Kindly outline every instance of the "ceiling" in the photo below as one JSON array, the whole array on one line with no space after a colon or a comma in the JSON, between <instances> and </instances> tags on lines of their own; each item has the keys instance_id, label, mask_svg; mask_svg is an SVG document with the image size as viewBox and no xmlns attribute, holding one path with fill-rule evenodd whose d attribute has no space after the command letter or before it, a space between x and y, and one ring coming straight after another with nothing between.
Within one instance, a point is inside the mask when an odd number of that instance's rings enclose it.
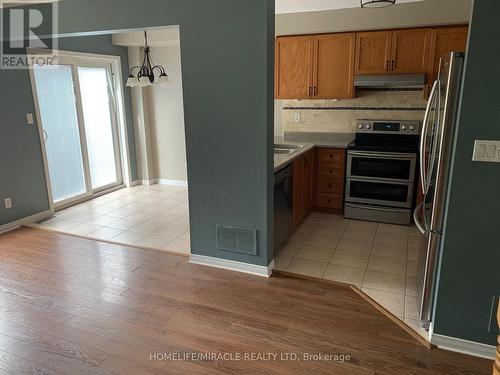
<instances>
[{"instance_id":1,"label":"ceiling","mask_svg":"<svg viewBox=\"0 0 500 375\"><path fill-rule=\"evenodd\" d=\"M178 26L170 26L172 27L160 28L148 28L148 45L152 47L169 46L175 46L180 44L180 32ZM131 47L143 47L145 42L144 37L144 30L135 30L132 31L116 33L112 35L114 45L117 45Z\"/></svg>"},{"instance_id":2,"label":"ceiling","mask_svg":"<svg viewBox=\"0 0 500 375\"><path fill-rule=\"evenodd\" d=\"M360 8L360 0L289 0L276 0L276 14L295 13L322 11L339 9ZM397 3L406 3L420 1L425 1L423 0L397 0Z\"/></svg>"}]
</instances>

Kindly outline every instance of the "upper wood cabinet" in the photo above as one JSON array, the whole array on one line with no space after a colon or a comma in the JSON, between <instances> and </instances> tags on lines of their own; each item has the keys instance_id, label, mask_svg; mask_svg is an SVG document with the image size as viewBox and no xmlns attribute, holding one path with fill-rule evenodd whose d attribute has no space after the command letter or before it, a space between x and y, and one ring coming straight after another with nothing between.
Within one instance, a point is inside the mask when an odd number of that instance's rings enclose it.
<instances>
[{"instance_id":1,"label":"upper wood cabinet","mask_svg":"<svg viewBox=\"0 0 500 375\"><path fill-rule=\"evenodd\" d=\"M423 28L417 29L405 29L392 31L392 51L391 72L399 74L426 73L428 64L429 54L429 50L431 39L431 29Z\"/></svg>"},{"instance_id":2,"label":"upper wood cabinet","mask_svg":"<svg viewBox=\"0 0 500 375\"><path fill-rule=\"evenodd\" d=\"M428 83L431 83L435 81L437 77L439 69L441 57L451 52L458 51L465 52L467 46L468 30L468 26L462 26L460 27L446 27L433 29L431 33L430 52L429 66L428 71Z\"/></svg>"},{"instance_id":3,"label":"upper wood cabinet","mask_svg":"<svg viewBox=\"0 0 500 375\"><path fill-rule=\"evenodd\" d=\"M356 34L356 74L384 74L388 72L390 67L392 40L392 31L376 31L374 32L361 32Z\"/></svg>"},{"instance_id":4,"label":"upper wood cabinet","mask_svg":"<svg viewBox=\"0 0 500 375\"><path fill-rule=\"evenodd\" d=\"M319 35L314 37L313 79L313 96L318 99L345 99L354 97L354 69L355 47L355 33L343 33L341 34Z\"/></svg>"},{"instance_id":5,"label":"upper wood cabinet","mask_svg":"<svg viewBox=\"0 0 500 375\"><path fill-rule=\"evenodd\" d=\"M355 97L354 80L355 74L427 74L426 94L438 74L440 57L452 51L465 51L469 26L417 28L348 33L277 37L275 53L275 99L350 99Z\"/></svg>"},{"instance_id":6,"label":"upper wood cabinet","mask_svg":"<svg viewBox=\"0 0 500 375\"><path fill-rule=\"evenodd\" d=\"M412 73L423 73L427 72L429 50L431 34L431 29L425 28L420 28L416 29L405 29L390 31L381 31L357 33L356 62L356 74L384 74L393 73L397 74Z\"/></svg>"},{"instance_id":7,"label":"upper wood cabinet","mask_svg":"<svg viewBox=\"0 0 500 375\"><path fill-rule=\"evenodd\" d=\"M313 36L301 36L299 37L285 37L276 39L275 55L275 94L276 98L285 99L299 99L310 98L312 95L312 86L313 65L312 61L313 51Z\"/></svg>"},{"instance_id":8,"label":"upper wood cabinet","mask_svg":"<svg viewBox=\"0 0 500 375\"><path fill-rule=\"evenodd\" d=\"M354 97L354 88L353 83L354 77L355 33L340 33L338 34L296 37L280 37L276 39L276 61L275 84L275 95L277 99L305 99L309 98L322 99L345 99Z\"/></svg>"}]
</instances>

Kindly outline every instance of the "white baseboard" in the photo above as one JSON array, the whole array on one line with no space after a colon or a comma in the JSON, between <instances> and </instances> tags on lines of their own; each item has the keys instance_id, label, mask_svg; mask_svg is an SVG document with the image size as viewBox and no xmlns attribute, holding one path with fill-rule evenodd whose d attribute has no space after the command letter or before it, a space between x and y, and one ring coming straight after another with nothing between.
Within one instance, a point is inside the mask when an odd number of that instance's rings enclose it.
<instances>
[{"instance_id":1,"label":"white baseboard","mask_svg":"<svg viewBox=\"0 0 500 375\"><path fill-rule=\"evenodd\" d=\"M136 180L132 182L131 181L130 187L139 186L139 185L143 185L143 182L140 180Z\"/></svg>"},{"instance_id":2,"label":"white baseboard","mask_svg":"<svg viewBox=\"0 0 500 375\"><path fill-rule=\"evenodd\" d=\"M272 270L274 266L274 261L268 266L262 266L245 263L234 261L211 257L193 254L191 254L189 262L195 264L219 268L240 272L259 276L264 277L270 277Z\"/></svg>"},{"instance_id":3,"label":"white baseboard","mask_svg":"<svg viewBox=\"0 0 500 375\"><path fill-rule=\"evenodd\" d=\"M158 179L157 179L154 179L150 180L138 180L133 182L131 186L143 185L147 186L159 184L160 185L170 185L187 187L188 185L187 181L181 180Z\"/></svg>"},{"instance_id":4,"label":"white baseboard","mask_svg":"<svg viewBox=\"0 0 500 375\"><path fill-rule=\"evenodd\" d=\"M26 225L34 223L48 218L52 216L53 214L50 210L46 210L46 211L32 215L4 225L0 226L0 233L4 233L18 228L24 225Z\"/></svg>"},{"instance_id":5,"label":"white baseboard","mask_svg":"<svg viewBox=\"0 0 500 375\"><path fill-rule=\"evenodd\" d=\"M494 360L496 355L496 347L494 346L484 344L462 339L436 334L432 334L431 343L437 346L438 348L451 351L491 360Z\"/></svg>"},{"instance_id":6,"label":"white baseboard","mask_svg":"<svg viewBox=\"0 0 500 375\"><path fill-rule=\"evenodd\" d=\"M186 187L188 186L188 182L184 180L179 180L161 179L156 179L153 181L157 184L164 185L170 185Z\"/></svg>"}]
</instances>

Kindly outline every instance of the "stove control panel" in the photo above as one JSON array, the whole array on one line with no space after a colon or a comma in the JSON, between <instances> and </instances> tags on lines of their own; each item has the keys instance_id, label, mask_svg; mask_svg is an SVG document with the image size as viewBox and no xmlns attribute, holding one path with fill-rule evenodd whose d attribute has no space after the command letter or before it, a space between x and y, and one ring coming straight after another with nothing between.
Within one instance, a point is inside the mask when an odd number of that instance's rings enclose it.
<instances>
[{"instance_id":1,"label":"stove control panel","mask_svg":"<svg viewBox=\"0 0 500 375\"><path fill-rule=\"evenodd\" d=\"M382 120L358 120L356 123L358 133L389 134L414 135L420 135L421 123L418 121L404 121Z\"/></svg>"}]
</instances>

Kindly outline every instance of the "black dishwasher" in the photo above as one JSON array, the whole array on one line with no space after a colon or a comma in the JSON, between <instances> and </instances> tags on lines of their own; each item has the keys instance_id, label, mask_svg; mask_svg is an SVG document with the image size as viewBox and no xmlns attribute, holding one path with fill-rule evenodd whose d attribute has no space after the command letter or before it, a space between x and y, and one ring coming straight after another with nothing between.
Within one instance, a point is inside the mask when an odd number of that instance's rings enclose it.
<instances>
[{"instance_id":1,"label":"black dishwasher","mask_svg":"<svg viewBox=\"0 0 500 375\"><path fill-rule=\"evenodd\" d=\"M293 231L292 211L293 207L293 165L284 168L274 174L274 249L275 253L289 238Z\"/></svg>"}]
</instances>

